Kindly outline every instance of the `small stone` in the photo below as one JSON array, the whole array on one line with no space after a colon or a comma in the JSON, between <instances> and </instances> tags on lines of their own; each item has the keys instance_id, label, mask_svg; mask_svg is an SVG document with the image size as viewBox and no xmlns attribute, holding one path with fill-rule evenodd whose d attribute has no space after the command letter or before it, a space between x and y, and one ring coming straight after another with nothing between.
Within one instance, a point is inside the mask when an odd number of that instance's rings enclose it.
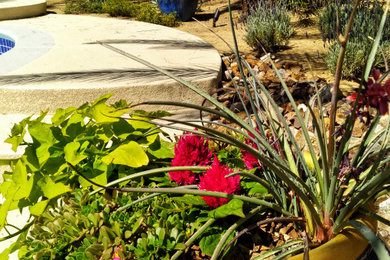
<instances>
[{"instance_id":1,"label":"small stone","mask_svg":"<svg viewBox=\"0 0 390 260\"><path fill-rule=\"evenodd\" d=\"M270 68L270 66L266 63L262 61L260 61L256 64L260 72L261 71L265 72L268 71Z\"/></svg>"},{"instance_id":2,"label":"small stone","mask_svg":"<svg viewBox=\"0 0 390 260\"><path fill-rule=\"evenodd\" d=\"M224 70L225 79L227 80L231 80L232 79L231 74L232 73L228 70L226 70L225 72Z\"/></svg>"},{"instance_id":3,"label":"small stone","mask_svg":"<svg viewBox=\"0 0 390 260\"><path fill-rule=\"evenodd\" d=\"M225 56L221 58L223 59L222 60L227 68L229 68L231 63L230 60L230 58L226 56Z\"/></svg>"},{"instance_id":4,"label":"small stone","mask_svg":"<svg viewBox=\"0 0 390 260\"><path fill-rule=\"evenodd\" d=\"M356 120L354 127L352 131L352 136L355 137L359 137L359 138L363 136L364 134L368 129L368 127L363 122L362 123L360 119Z\"/></svg>"},{"instance_id":5,"label":"small stone","mask_svg":"<svg viewBox=\"0 0 390 260\"><path fill-rule=\"evenodd\" d=\"M257 62L257 60L250 58L246 58L246 60L252 67L256 66Z\"/></svg>"},{"instance_id":6,"label":"small stone","mask_svg":"<svg viewBox=\"0 0 390 260\"><path fill-rule=\"evenodd\" d=\"M238 74L240 74L238 66L238 63L237 62L233 62L232 64L231 62L230 69L231 69L234 76L238 76Z\"/></svg>"},{"instance_id":7,"label":"small stone","mask_svg":"<svg viewBox=\"0 0 390 260\"><path fill-rule=\"evenodd\" d=\"M283 80L285 80L291 75L284 69L279 69L279 72Z\"/></svg>"},{"instance_id":8,"label":"small stone","mask_svg":"<svg viewBox=\"0 0 390 260\"><path fill-rule=\"evenodd\" d=\"M270 53L267 53L267 54L261 57L260 58L261 61L265 62L269 62L271 60L271 56Z\"/></svg>"}]
</instances>

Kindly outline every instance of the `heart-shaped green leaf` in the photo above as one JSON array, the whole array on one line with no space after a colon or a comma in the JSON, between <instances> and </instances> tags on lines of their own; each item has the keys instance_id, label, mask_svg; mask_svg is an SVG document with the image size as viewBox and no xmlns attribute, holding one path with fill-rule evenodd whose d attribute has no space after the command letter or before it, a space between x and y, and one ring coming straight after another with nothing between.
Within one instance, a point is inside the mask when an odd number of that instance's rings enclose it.
<instances>
[{"instance_id":1,"label":"heart-shaped green leaf","mask_svg":"<svg viewBox=\"0 0 390 260\"><path fill-rule=\"evenodd\" d=\"M122 145L117 148L109 154L101 159L102 161L108 165L112 163L117 164L125 165L130 167L137 168L148 164L149 160L148 157L139 144L133 141L132 141L127 144Z\"/></svg>"},{"instance_id":2,"label":"heart-shaped green leaf","mask_svg":"<svg viewBox=\"0 0 390 260\"><path fill-rule=\"evenodd\" d=\"M243 207L243 201L237 199L233 199L228 203L223 205L209 212L209 216L213 218L222 218L226 217L230 215L235 215L241 217L245 217L245 216L242 209Z\"/></svg>"}]
</instances>

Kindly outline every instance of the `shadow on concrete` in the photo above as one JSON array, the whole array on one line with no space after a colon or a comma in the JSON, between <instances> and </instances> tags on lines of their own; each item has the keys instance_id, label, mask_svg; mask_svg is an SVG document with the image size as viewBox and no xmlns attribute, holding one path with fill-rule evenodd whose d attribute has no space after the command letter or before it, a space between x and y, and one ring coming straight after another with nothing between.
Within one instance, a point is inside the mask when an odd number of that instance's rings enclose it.
<instances>
[{"instance_id":1,"label":"shadow on concrete","mask_svg":"<svg viewBox=\"0 0 390 260\"><path fill-rule=\"evenodd\" d=\"M102 70L96 71L76 72L54 73L33 74L25 75L14 75L2 76L0 79L0 89L1 86L36 83L45 83L70 80L78 80L84 82L99 82L104 81L108 83L123 80L147 80L149 83L153 78L153 81L158 80L165 80L170 78L154 70L148 69L137 69L129 70ZM178 69L166 69L170 72L179 77L193 80L196 79L202 79L215 76L215 71L206 68L198 69L185 69L182 68Z\"/></svg>"},{"instance_id":2,"label":"shadow on concrete","mask_svg":"<svg viewBox=\"0 0 390 260\"><path fill-rule=\"evenodd\" d=\"M205 42L188 41L170 40L159 40L139 39L117 39L113 40L105 40L99 41L108 44L142 44L159 45L151 48L154 49L207 49L211 49L215 48L211 45ZM99 44L101 43L95 42L89 42L85 44Z\"/></svg>"}]
</instances>

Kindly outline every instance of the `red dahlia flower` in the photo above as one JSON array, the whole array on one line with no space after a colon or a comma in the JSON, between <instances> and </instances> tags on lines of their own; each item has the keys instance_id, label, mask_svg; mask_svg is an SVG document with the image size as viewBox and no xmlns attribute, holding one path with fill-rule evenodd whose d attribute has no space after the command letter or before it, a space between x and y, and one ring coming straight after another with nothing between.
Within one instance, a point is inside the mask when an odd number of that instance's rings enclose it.
<instances>
[{"instance_id":1,"label":"red dahlia flower","mask_svg":"<svg viewBox=\"0 0 390 260\"><path fill-rule=\"evenodd\" d=\"M175 155L172 161L171 166L205 166L211 164L211 160L213 151L209 149L208 140L206 140L197 135L186 132L184 136L180 137L175 147ZM197 174L191 171L187 170L188 171L175 171L169 172L169 176L171 180L181 185L188 185L193 184L197 182L198 178Z\"/></svg>"},{"instance_id":2,"label":"red dahlia flower","mask_svg":"<svg viewBox=\"0 0 390 260\"><path fill-rule=\"evenodd\" d=\"M234 171L226 166L221 165L217 157L215 159L210 169L208 169L204 175L200 177L200 181L198 187L199 190L222 192L232 194L239 194L241 188L240 185L240 177L238 175L226 178L225 176L233 172ZM205 196L201 196L206 203L212 208L216 208L224 204L229 203L230 199L215 197Z\"/></svg>"}]
</instances>

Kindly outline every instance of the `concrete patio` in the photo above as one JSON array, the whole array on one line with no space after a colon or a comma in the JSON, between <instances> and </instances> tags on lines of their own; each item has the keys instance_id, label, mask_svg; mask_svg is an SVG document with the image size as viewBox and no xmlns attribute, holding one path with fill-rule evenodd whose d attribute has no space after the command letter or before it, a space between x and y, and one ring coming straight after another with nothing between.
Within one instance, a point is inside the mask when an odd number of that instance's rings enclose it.
<instances>
[{"instance_id":1,"label":"concrete patio","mask_svg":"<svg viewBox=\"0 0 390 260\"><path fill-rule=\"evenodd\" d=\"M86 102L90 102L107 93L114 93L111 102L123 99L135 103L150 100L159 100L189 102L201 105L202 99L190 90L171 79L135 61L102 46L97 41L103 42L144 59L181 77L207 92L213 91L220 80L221 62L219 54L211 45L192 35L171 28L145 23L125 20L84 16L50 14L34 18L4 21L0 22L0 33L10 36L17 43L14 48L0 56L0 128L0 173L7 168L6 163L17 158L24 152L20 148L16 153L11 150L11 145L4 143L13 125L29 115L38 115L41 110L50 109L50 114L54 113L56 108L74 106L79 106ZM25 224L29 214L25 211L22 215L14 210L8 216L13 224ZM0 243L0 252L11 244L13 239ZM1 230L0 237L7 236L6 231ZM159 107L158 109L172 110L173 107ZM17 259L17 253L10 255L10 259ZM158 107L148 107L148 109L155 109Z\"/></svg>"},{"instance_id":2,"label":"concrete patio","mask_svg":"<svg viewBox=\"0 0 390 260\"><path fill-rule=\"evenodd\" d=\"M71 106L79 106L88 101L92 101L104 94L114 93L111 103L121 99L134 103L150 100L180 101L201 104L203 99L175 81L160 73L101 45L98 41L106 43L121 50L146 60L179 76L207 92L215 89L220 77L221 61L219 54L212 46L195 36L168 27L126 20L85 16L48 14L40 17L0 22L0 32L15 39L15 48L0 56L0 63L8 66L0 66L0 159L11 159L17 157L3 141L8 136L11 126L25 117L47 109L54 113L56 108L63 108ZM147 108L173 110L173 107L160 107Z\"/></svg>"}]
</instances>

